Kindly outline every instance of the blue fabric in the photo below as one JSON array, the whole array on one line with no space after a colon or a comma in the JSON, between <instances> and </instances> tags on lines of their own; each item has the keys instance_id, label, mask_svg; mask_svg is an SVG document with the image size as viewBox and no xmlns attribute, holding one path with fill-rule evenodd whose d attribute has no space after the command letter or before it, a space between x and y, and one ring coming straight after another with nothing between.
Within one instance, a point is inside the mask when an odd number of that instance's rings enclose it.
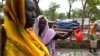
<instances>
[{"instance_id":1,"label":"blue fabric","mask_svg":"<svg viewBox=\"0 0 100 56\"><path fill-rule=\"evenodd\" d=\"M97 27L97 31L100 31L100 23L98 23Z\"/></svg>"},{"instance_id":2,"label":"blue fabric","mask_svg":"<svg viewBox=\"0 0 100 56\"><path fill-rule=\"evenodd\" d=\"M80 26L80 24L77 20L67 19L57 19L56 22L56 26L57 24L58 28L62 28L67 29L73 28L79 26Z\"/></svg>"},{"instance_id":3,"label":"blue fabric","mask_svg":"<svg viewBox=\"0 0 100 56\"><path fill-rule=\"evenodd\" d=\"M100 31L100 20L96 20L95 23L96 21L98 25L97 26L96 30L99 31Z\"/></svg>"}]
</instances>

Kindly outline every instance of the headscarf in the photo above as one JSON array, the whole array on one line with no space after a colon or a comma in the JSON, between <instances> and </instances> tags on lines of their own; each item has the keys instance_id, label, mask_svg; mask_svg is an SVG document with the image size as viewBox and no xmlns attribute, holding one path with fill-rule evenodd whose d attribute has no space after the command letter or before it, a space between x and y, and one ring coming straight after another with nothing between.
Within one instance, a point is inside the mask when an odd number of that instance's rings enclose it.
<instances>
[{"instance_id":1,"label":"headscarf","mask_svg":"<svg viewBox=\"0 0 100 56\"><path fill-rule=\"evenodd\" d=\"M35 34L30 28L25 29L26 18L25 17L25 0L6 0L6 4L4 6L4 14L5 12L4 17L4 27L6 32L7 38L6 44L5 45L4 56L50 56L48 51L44 44L43 44Z\"/></svg>"},{"instance_id":2,"label":"headscarf","mask_svg":"<svg viewBox=\"0 0 100 56\"><path fill-rule=\"evenodd\" d=\"M96 34L97 22L93 23L93 25L89 28L88 32L90 41L91 40L95 40L96 38Z\"/></svg>"},{"instance_id":3,"label":"headscarf","mask_svg":"<svg viewBox=\"0 0 100 56\"><path fill-rule=\"evenodd\" d=\"M97 22L93 23L93 24L88 31L89 33L93 33L95 36L96 34Z\"/></svg>"},{"instance_id":4,"label":"headscarf","mask_svg":"<svg viewBox=\"0 0 100 56\"><path fill-rule=\"evenodd\" d=\"M56 33L53 29L49 28L48 24L48 20L47 19L44 15L40 15L40 17L39 15L35 21L34 26L34 31L38 36L39 30L39 26L38 28L40 18L44 17L45 21L46 19L46 24L44 29L42 33L41 32L41 36L39 36L42 41L45 45L49 46L49 49L51 56L55 56L55 41L53 39Z\"/></svg>"}]
</instances>

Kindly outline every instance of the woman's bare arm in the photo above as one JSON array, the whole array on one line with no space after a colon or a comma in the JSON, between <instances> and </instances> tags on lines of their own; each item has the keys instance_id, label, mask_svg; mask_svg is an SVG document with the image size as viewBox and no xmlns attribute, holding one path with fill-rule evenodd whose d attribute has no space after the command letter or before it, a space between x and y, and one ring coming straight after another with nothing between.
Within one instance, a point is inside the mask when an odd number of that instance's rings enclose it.
<instances>
[{"instance_id":1,"label":"woman's bare arm","mask_svg":"<svg viewBox=\"0 0 100 56\"><path fill-rule=\"evenodd\" d=\"M63 35L56 33L56 35L54 37L55 41L57 39L63 39L63 40L69 37L72 33L72 31L71 31L67 33L66 33Z\"/></svg>"}]
</instances>

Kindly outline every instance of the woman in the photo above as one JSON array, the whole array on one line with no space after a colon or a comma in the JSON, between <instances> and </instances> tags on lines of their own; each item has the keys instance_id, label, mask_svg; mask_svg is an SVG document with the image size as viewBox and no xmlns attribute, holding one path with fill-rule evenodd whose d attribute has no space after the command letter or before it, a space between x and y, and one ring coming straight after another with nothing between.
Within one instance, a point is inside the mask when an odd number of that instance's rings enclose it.
<instances>
[{"instance_id":1,"label":"woman","mask_svg":"<svg viewBox=\"0 0 100 56\"><path fill-rule=\"evenodd\" d=\"M55 56L55 40L58 39L65 39L71 35L73 33L71 32L66 33L68 34L63 35L63 36L56 33L53 29L49 28L48 23L48 21L45 16L41 15L35 20L34 27L34 29L35 33L39 36L42 41L47 47L49 51L51 56Z\"/></svg>"},{"instance_id":2,"label":"woman","mask_svg":"<svg viewBox=\"0 0 100 56\"><path fill-rule=\"evenodd\" d=\"M44 44L41 42L35 34L35 33L32 32L32 28L31 27L33 26L35 18L36 18L37 14L36 12L37 8L35 2L32 0L6 0L6 4L4 6L4 14L5 12L4 19L4 24L2 30L2 56L50 56L48 51Z\"/></svg>"},{"instance_id":3,"label":"woman","mask_svg":"<svg viewBox=\"0 0 100 56\"><path fill-rule=\"evenodd\" d=\"M94 23L93 24L89 29L88 32L89 36L88 40L89 38L90 47L89 48L89 52L92 52L93 49L93 52L96 52L97 44L97 40L96 33L97 23L96 22Z\"/></svg>"}]
</instances>

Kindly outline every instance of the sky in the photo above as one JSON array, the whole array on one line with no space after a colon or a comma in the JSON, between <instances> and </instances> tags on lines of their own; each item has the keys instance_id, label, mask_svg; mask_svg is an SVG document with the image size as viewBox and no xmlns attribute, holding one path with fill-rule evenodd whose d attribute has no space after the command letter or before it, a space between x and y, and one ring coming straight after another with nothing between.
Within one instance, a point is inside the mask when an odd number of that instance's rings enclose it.
<instances>
[{"instance_id":1,"label":"sky","mask_svg":"<svg viewBox=\"0 0 100 56\"><path fill-rule=\"evenodd\" d=\"M59 13L65 13L69 11L69 5L67 1L68 0L40 0L39 5L39 7L43 10L44 10L48 9L51 2L54 2L60 5L60 9L59 7L56 11ZM72 4L72 9L78 8L82 8L81 2L79 1L75 2ZM2 0L0 0L1 3Z\"/></svg>"},{"instance_id":2,"label":"sky","mask_svg":"<svg viewBox=\"0 0 100 56\"><path fill-rule=\"evenodd\" d=\"M69 11L69 5L67 1L68 0L40 0L39 5L39 7L43 10L49 9L48 8L51 2L54 2L60 5L60 8L57 9L57 12L60 13L65 13ZM81 2L80 1L78 1L74 3L73 2L72 9L78 8L82 8Z\"/></svg>"}]
</instances>

